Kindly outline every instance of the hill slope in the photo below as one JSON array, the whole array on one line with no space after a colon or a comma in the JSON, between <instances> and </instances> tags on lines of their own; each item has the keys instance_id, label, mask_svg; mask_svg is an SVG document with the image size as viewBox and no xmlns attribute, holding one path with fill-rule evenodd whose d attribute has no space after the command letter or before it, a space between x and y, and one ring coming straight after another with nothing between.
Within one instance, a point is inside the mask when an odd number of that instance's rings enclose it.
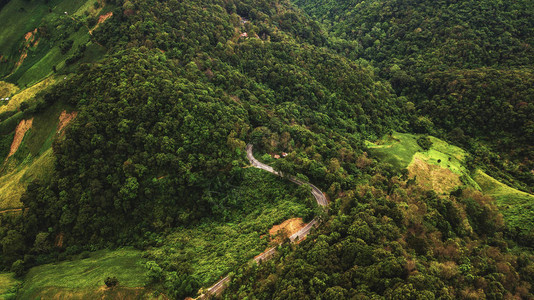
<instances>
[{"instance_id":1,"label":"hill slope","mask_svg":"<svg viewBox=\"0 0 534 300\"><path fill-rule=\"evenodd\" d=\"M349 0L334 1L322 0L298 0L294 2L309 14L320 20L333 38L333 46L350 57L367 59L378 67L381 77L388 79L398 94L406 96L427 119L412 120L413 128L420 133L434 133L433 125L442 130L440 135L466 147L490 168L493 175L520 189L532 192L534 177L530 172L534 167L533 155L534 97L532 74L534 55L534 8L530 1L419 1L373 0L369 1Z\"/></svg>"},{"instance_id":2,"label":"hill slope","mask_svg":"<svg viewBox=\"0 0 534 300\"><path fill-rule=\"evenodd\" d=\"M63 52L60 58L73 60L55 65L60 76L48 88L3 112L0 125L6 131L0 149L8 155L19 123L36 125L23 136L18 150L8 160L13 171L48 157L54 163L46 177L28 182L21 199L24 209L20 213L0 215L1 266L20 274L30 269L25 282L36 294L49 295L37 282L55 280L54 266L31 267L71 257L86 250L132 245L145 250L147 274L146 289L174 297L193 296L199 284L208 284L229 270L235 273L227 298L373 298L423 295L428 298L478 298L531 297L532 255L522 247L533 246L534 232L512 235L492 199L478 191L472 181L466 187L460 179L476 161L464 160L464 151L437 139L405 134L399 139L407 142L400 161L390 160L369 142L397 131L444 132L430 121L434 116L417 114L426 106L421 94L398 88L397 82L382 74L385 68L338 52L352 48L356 43L335 39L288 1L230 0L110 0L105 3L73 2L81 7L75 12L42 21L51 31L46 50L36 50L35 60L27 59L17 69L6 71L4 80L19 86L3 89L12 94L26 91L24 85L49 74L47 56ZM307 187L284 189L248 169L244 148L248 142L277 170L315 184L331 199L330 214L318 213L322 228L297 245L281 247L272 264L230 266L256 254L268 243L261 235L282 218L315 215L307 201ZM76 112L72 122L58 133L58 117L70 112ZM511 71L510 81L528 83L527 71ZM435 184L437 175L453 178L449 185ZM97 277L83 288L93 290L102 281ZM520 95L529 95L529 88L517 89ZM419 154L419 146L431 150ZM59 267L85 264L81 261Z\"/></svg>"}]
</instances>

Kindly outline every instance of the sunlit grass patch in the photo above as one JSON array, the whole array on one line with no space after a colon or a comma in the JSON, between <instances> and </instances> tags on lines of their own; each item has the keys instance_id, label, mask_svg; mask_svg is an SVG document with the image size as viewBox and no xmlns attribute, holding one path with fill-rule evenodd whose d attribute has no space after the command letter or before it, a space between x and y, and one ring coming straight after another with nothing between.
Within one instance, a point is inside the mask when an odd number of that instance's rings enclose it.
<instances>
[{"instance_id":1,"label":"sunlit grass patch","mask_svg":"<svg viewBox=\"0 0 534 300\"><path fill-rule=\"evenodd\" d=\"M14 170L0 177L0 210L3 210L22 207L20 199L27 186L32 180L39 179L47 179L53 170L54 157L51 147L36 159L27 164L23 164Z\"/></svg>"},{"instance_id":2,"label":"sunlit grass patch","mask_svg":"<svg viewBox=\"0 0 534 300\"><path fill-rule=\"evenodd\" d=\"M25 102L29 100L34 97L37 93L52 85L56 82L56 79L52 77L48 77L40 82L15 94L7 103L6 105L0 106L0 113L16 110L20 107L21 103Z\"/></svg>"},{"instance_id":3,"label":"sunlit grass patch","mask_svg":"<svg viewBox=\"0 0 534 300\"><path fill-rule=\"evenodd\" d=\"M12 95L18 91L18 87L15 85L14 84L2 81L0 81L0 98L4 98L12 96ZM0 102L0 106L6 104L10 102L8 101L2 101L4 102Z\"/></svg>"},{"instance_id":4,"label":"sunlit grass patch","mask_svg":"<svg viewBox=\"0 0 534 300\"><path fill-rule=\"evenodd\" d=\"M504 184L483 172L482 170L477 170L473 176L474 180L478 183L484 193L491 195L496 199L498 207L500 208L509 226L529 230L534 228L534 195L515 189Z\"/></svg>"},{"instance_id":5,"label":"sunlit grass patch","mask_svg":"<svg viewBox=\"0 0 534 300\"><path fill-rule=\"evenodd\" d=\"M96 299L106 291L104 281L108 277L116 277L119 281L119 287L127 288L121 292L127 294L138 294L143 291L133 289L143 287L147 284L147 279L145 275L146 270L144 266L145 261L141 255L141 251L127 248L113 251L103 250L92 253L89 258L66 261L55 264L48 264L32 268L26 276L19 299L34 299L39 296L44 299L50 296L54 298L71 296L83 299Z\"/></svg>"},{"instance_id":6,"label":"sunlit grass patch","mask_svg":"<svg viewBox=\"0 0 534 300\"><path fill-rule=\"evenodd\" d=\"M9 299L14 297L15 296L14 292L16 288L20 283L20 281L14 278L13 273L0 273L0 299Z\"/></svg>"}]
</instances>

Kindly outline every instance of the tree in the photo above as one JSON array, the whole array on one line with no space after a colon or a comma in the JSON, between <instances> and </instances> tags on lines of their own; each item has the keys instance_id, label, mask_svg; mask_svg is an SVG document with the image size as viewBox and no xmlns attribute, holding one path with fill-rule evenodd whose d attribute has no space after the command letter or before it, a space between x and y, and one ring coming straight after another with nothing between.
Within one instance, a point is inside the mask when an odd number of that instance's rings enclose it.
<instances>
[{"instance_id":1,"label":"tree","mask_svg":"<svg viewBox=\"0 0 534 300\"><path fill-rule=\"evenodd\" d=\"M112 288L118 285L119 281L116 277L112 276L114 277L107 277L104 281L105 285L109 288Z\"/></svg>"},{"instance_id":2,"label":"tree","mask_svg":"<svg viewBox=\"0 0 534 300\"><path fill-rule=\"evenodd\" d=\"M417 141L418 145L424 150L426 151L430 149L431 148L433 143L432 142L427 136L422 136L417 139Z\"/></svg>"},{"instance_id":3,"label":"tree","mask_svg":"<svg viewBox=\"0 0 534 300\"><path fill-rule=\"evenodd\" d=\"M20 277L23 276L26 270L23 261L19 259L14 262L11 267L11 272L15 272L14 273L16 277Z\"/></svg>"}]
</instances>

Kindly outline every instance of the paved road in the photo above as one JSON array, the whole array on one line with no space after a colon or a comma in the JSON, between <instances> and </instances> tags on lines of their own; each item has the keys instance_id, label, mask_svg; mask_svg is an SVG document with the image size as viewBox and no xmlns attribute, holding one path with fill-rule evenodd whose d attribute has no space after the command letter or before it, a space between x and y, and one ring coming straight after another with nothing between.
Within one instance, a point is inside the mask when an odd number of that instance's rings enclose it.
<instances>
[{"instance_id":1,"label":"paved road","mask_svg":"<svg viewBox=\"0 0 534 300\"><path fill-rule=\"evenodd\" d=\"M328 201L322 191L312 184L304 182L292 176L288 176L285 178L298 185L308 184L312 189L312 194L320 206L325 207L328 205ZM269 172L275 175L283 177L281 173L276 171L270 166L260 162L253 155L253 145L249 143L246 147L247 157L252 166ZM230 280L230 276L226 276L209 288L208 288L206 293L196 299L206 299L210 295L220 295L226 287ZM307 236L313 228L319 224L317 218L315 218L297 232L290 236L289 238L292 243L301 240ZM277 246L275 246L252 259L257 263L270 259L275 254Z\"/></svg>"}]
</instances>

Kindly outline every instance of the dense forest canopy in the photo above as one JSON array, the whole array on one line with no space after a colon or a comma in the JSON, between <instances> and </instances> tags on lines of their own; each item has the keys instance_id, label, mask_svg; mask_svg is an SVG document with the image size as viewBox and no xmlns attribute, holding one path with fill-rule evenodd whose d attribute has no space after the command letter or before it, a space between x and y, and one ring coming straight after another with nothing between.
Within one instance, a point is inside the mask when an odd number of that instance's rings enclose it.
<instances>
[{"instance_id":1,"label":"dense forest canopy","mask_svg":"<svg viewBox=\"0 0 534 300\"><path fill-rule=\"evenodd\" d=\"M480 154L483 160L492 161L488 166L496 176L523 189L531 191L534 182L530 173L533 168L532 127L534 116L534 93L531 74L534 58L534 7L530 1L399 1L392 0L346 1L300 0L295 2L310 15L320 20L333 38L338 40L333 42L341 53L353 58L362 58L371 62L378 67L380 75L390 81L398 95L406 96L422 114L428 116L431 123L444 130L443 136L475 151L485 145L502 157L500 162L489 153ZM426 123L417 124L416 131L433 133ZM515 174L515 180L511 180L504 174L498 175L499 168ZM508 160L513 160L520 170L508 167Z\"/></svg>"},{"instance_id":2,"label":"dense forest canopy","mask_svg":"<svg viewBox=\"0 0 534 300\"><path fill-rule=\"evenodd\" d=\"M59 135L54 126L48 140L54 159L51 175L31 182L21 198L23 213L0 216L1 267L21 274L33 266L89 250L130 244L147 251L149 288L176 298L196 295L200 281L187 261L170 261L176 248L185 247L177 228L186 232L208 222L239 222L251 204L236 198L236 190L250 193L254 173L246 173L245 145L251 143L261 154L288 153L285 158L272 161L273 168L315 184L331 199L329 214L306 207L306 218L317 212L323 224L310 237L296 245L281 246L271 262L235 267L227 298L298 299L397 298L532 298L534 227L510 227L492 198L482 192L464 175L481 168L512 187L532 193L534 178L534 90L532 69L534 29L534 7L527 1L338 1L314 0L290 1L230 0L110 0L91 4L97 15L47 17L36 32L43 35L43 49L36 46L29 50L31 60L16 68L4 61L3 69L15 72L4 79L12 84L28 84L33 62L61 52L63 61L42 73L60 79L15 109L0 114L1 152L7 154L18 122L45 114L50 107L68 107L76 111L76 119ZM453 156L465 174L458 175L439 169L459 182L448 191L419 185L409 169L390 163L372 151L371 144L386 149L402 142L394 139L394 131L415 133L409 161L418 154L436 151L428 135L435 135L467 149L466 154L452 153L440 166L451 168ZM25 163L21 154L5 161ZM305 187L291 193L307 195ZM394 145L380 144L389 139ZM105 22L97 17L107 14Z\"/></svg>"},{"instance_id":3,"label":"dense forest canopy","mask_svg":"<svg viewBox=\"0 0 534 300\"><path fill-rule=\"evenodd\" d=\"M81 68L78 75L57 87L46 97L76 105L80 111L77 121L55 145L57 177L49 187L32 189L44 196L28 194L26 206L33 207L35 199L43 199L41 204L28 212L48 211L46 223L56 228L57 232L70 231L69 238L96 242L122 233L131 237L131 226L152 230L154 223L166 227L187 223L209 213L210 201L205 199L205 191L224 189L234 177L245 144L256 131L258 135L273 134L288 135L286 144L293 144L294 149L322 145L310 137L345 133L359 140L364 137L377 137L402 120L403 103L393 95L388 85L380 82L367 70L324 49L316 49L313 45L290 42L288 33L275 31L270 41L259 38L233 41L234 28L240 25L240 17L221 8L224 3L210 3L206 11L192 2L139 2L126 2L124 6L138 11L104 24L94 33L97 39L116 49L124 42L126 47L95 65ZM181 17L204 20L203 28L211 26L231 29L226 31L208 30L213 36L200 35L201 29L192 30L193 23L159 15L167 9L178 12L188 12ZM321 149L326 157L316 163L327 164L332 149ZM167 31L177 37L160 41L158 36ZM129 41L112 41L117 36ZM260 21L260 25L267 27L274 25Z\"/></svg>"}]
</instances>

